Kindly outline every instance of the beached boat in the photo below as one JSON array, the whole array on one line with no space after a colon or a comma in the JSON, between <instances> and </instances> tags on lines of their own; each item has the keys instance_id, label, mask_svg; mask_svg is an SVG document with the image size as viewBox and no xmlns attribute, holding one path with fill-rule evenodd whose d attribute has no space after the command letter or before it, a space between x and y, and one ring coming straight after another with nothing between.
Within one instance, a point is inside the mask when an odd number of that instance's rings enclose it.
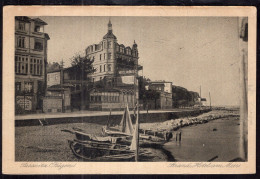
<instances>
[{"instance_id":1,"label":"beached boat","mask_svg":"<svg viewBox=\"0 0 260 179\"><path fill-rule=\"evenodd\" d=\"M130 114L129 110L128 105L127 105L124 111L120 124L114 127L109 126L109 122L110 116L108 119L107 126L102 127L102 133L107 136L116 137L120 138L119 142L121 143L125 143L125 144L129 143L132 138L134 129L133 128L132 120ZM162 145L167 142L172 138L172 133L168 131L159 131L145 130L139 129L139 144L143 147L148 147L152 145Z\"/></svg>"},{"instance_id":2,"label":"beached boat","mask_svg":"<svg viewBox=\"0 0 260 179\"><path fill-rule=\"evenodd\" d=\"M118 137L132 136L134 131L129 109L127 104L122 115L122 119L119 125L115 126L110 126L109 121L110 123L110 120L111 112L108 118L107 125L102 128L102 133L105 135L111 136Z\"/></svg>"},{"instance_id":3,"label":"beached boat","mask_svg":"<svg viewBox=\"0 0 260 179\"><path fill-rule=\"evenodd\" d=\"M70 148L75 156L84 160L104 161L105 160L120 160L118 161L125 160L131 160L133 159L135 155L134 151L130 150L129 146L116 144L98 142L88 141L81 141L74 139L73 141L69 140L69 144Z\"/></svg>"},{"instance_id":4,"label":"beached boat","mask_svg":"<svg viewBox=\"0 0 260 179\"><path fill-rule=\"evenodd\" d=\"M130 161L139 156L145 155L149 153L148 151L137 152L139 147L137 136L139 135L138 132L138 118L135 125L136 126L133 135L131 142L131 145L123 145L111 142L112 143L107 143L105 139L103 142L97 140L97 142L94 141L94 139L86 140L80 140L76 139L72 140L68 140L70 148L75 156L79 158L84 160L97 161Z\"/></svg>"},{"instance_id":5,"label":"beached boat","mask_svg":"<svg viewBox=\"0 0 260 179\"><path fill-rule=\"evenodd\" d=\"M92 141L97 142L118 144L125 145L130 145L133 137L134 129L128 106L127 105L122 116L122 119L119 125L115 126L111 126L109 123L111 114L109 115L107 125L102 128L102 130L101 135L95 135L86 133L84 130L77 128L73 128L73 131L65 130L62 131L69 132L75 134L77 140L80 141ZM139 129L139 143L141 147L153 147L158 145L162 145L167 142L172 138L172 133L168 131L156 131Z\"/></svg>"}]
</instances>

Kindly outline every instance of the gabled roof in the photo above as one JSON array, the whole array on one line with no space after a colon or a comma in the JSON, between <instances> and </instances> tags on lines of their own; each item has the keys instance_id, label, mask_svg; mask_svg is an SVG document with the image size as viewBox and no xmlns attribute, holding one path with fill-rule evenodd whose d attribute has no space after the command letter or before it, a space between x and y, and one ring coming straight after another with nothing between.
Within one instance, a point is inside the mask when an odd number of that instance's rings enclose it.
<instances>
[{"instance_id":1,"label":"gabled roof","mask_svg":"<svg viewBox=\"0 0 260 179\"><path fill-rule=\"evenodd\" d=\"M103 39L110 38L117 39L115 35L110 31L103 37Z\"/></svg>"},{"instance_id":2,"label":"gabled roof","mask_svg":"<svg viewBox=\"0 0 260 179\"><path fill-rule=\"evenodd\" d=\"M38 18L33 19L32 20L36 21L36 22L41 24L44 25L49 25L47 23L42 20Z\"/></svg>"},{"instance_id":3,"label":"gabled roof","mask_svg":"<svg viewBox=\"0 0 260 179\"><path fill-rule=\"evenodd\" d=\"M31 19L32 18L30 18L26 16L16 16L15 19L21 21L28 22L29 23Z\"/></svg>"}]
</instances>

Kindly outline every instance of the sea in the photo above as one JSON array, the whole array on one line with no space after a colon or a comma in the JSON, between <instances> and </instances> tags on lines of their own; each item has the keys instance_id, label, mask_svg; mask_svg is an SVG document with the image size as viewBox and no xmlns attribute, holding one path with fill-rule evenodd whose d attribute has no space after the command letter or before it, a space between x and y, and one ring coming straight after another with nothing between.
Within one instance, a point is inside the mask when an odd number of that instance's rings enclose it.
<instances>
[{"instance_id":1,"label":"sea","mask_svg":"<svg viewBox=\"0 0 260 179\"><path fill-rule=\"evenodd\" d=\"M207 161L218 162L227 162L239 157L240 131L240 127L239 120L235 118L225 118L211 121L207 123L195 125L190 126L182 128L174 133L173 134L174 136L172 140L164 145L164 149L170 152L176 161L183 162L203 162ZM176 141L175 137L177 132L181 132L181 141Z\"/></svg>"}]
</instances>

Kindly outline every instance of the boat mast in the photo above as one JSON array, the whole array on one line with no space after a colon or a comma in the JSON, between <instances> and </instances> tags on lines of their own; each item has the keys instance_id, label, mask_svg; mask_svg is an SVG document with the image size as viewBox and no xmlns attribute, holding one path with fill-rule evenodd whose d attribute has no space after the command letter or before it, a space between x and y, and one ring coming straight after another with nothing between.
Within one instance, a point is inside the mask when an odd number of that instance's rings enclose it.
<instances>
[{"instance_id":1,"label":"boat mast","mask_svg":"<svg viewBox=\"0 0 260 179\"><path fill-rule=\"evenodd\" d=\"M201 93L201 84L200 87L200 109L202 105L202 103L201 98L202 100Z\"/></svg>"},{"instance_id":2,"label":"boat mast","mask_svg":"<svg viewBox=\"0 0 260 179\"><path fill-rule=\"evenodd\" d=\"M211 96L209 91L209 95L210 105L210 110L211 108Z\"/></svg>"},{"instance_id":3,"label":"boat mast","mask_svg":"<svg viewBox=\"0 0 260 179\"><path fill-rule=\"evenodd\" d=\"M136 163L138 161L139 151L139 92L137 95L138 89L137 90L138 86L138 78L137 80L138 74L138 60L136 60L135 65L135 72L134 87L134 91L136 103L137 110L136 121L136 133L135 133L136 135L132 137L136 137L136 146L135 155L135 159Z\"/></svg>"}]
</instances>

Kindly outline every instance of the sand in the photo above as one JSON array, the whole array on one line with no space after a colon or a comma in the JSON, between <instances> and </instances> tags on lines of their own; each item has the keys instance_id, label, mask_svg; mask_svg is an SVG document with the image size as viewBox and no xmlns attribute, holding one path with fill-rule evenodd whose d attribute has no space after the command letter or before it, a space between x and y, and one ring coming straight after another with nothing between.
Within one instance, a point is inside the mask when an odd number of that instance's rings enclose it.
<instances>
[{"instance_id":1,"label":"sand","mask_svg":"<svg viewBox=\"0 0 260 179\"><path fill-rule=\"evenodd\" d=\"M66 123L68 124L63 124L40 126L33 126L15 127L15 160L18 161L82 161L75 157L71 151L68 144L68 140L73 140L75 136L72 134L66 132L62 132L63 129L72 130L72 128L80 128L90 134L100 134L103 125L99 124L91 123ZM172 120L161 122L150 123L140 124L141 129L165 130L169 130L173 131L185 126L204 123L213 120L222 118L226 118L229 116L237 117L237 111L221 110L213 110L213 111L206 113L196 117L189 117ZM141 159L141 161L175 161L175 157L171 154L173 153L166 150L162 147L158 148L149 148L145 149L151 152L147 157Z\"/></svg>"}]
</instances>

